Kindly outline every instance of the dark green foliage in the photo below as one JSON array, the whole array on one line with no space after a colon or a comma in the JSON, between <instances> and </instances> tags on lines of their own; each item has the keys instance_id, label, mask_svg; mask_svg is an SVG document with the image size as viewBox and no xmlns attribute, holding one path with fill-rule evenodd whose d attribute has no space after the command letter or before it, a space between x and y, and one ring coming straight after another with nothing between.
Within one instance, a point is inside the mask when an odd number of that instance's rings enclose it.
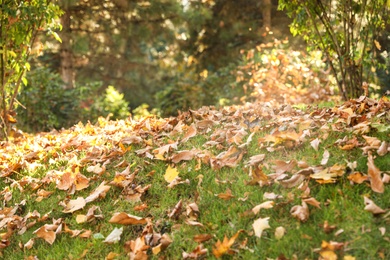
<instances>
[{"instance_id":1,"label":"dark green foliage","mask_svg":"<svg viewBox=\"0 0 390 260\"><path fill-rule=\"evenodd\" d=\"M28 85L23 88L19 96L18 100L25 108L21 106L18 107L18 127L24 130L31 131L48 131L54 128L68 127L72 125L75 120L79 119L80 113L80 93L81 89L64 89L62 80L58 74L52 72L48 69L44 68L38 68L28 74Z\"/></svg>"},{"instance_id":2,"label":"dark green foliage","mask_svg":"<svg viewBox=\"0 0 390 260\"><path fill-rule=\"evenodd\" d=\"M69 127L80 121L96 121L98 117L102 116L106 117L109 116L113 119L123 119L129 115L128 103L124 100L123 95L118 92L114 87L110 86L106 89L106 92L101 94L102 90L101 83L95 83L82 86L72 89L64 89L62 80L59 75L46 68L37 68L28 75L28 85L24 87L19 95L18 100L22 105L17 107L18 117L17 127L23 130L31 132L48 131L65 127Z\"/></svg>"}]
</instances>

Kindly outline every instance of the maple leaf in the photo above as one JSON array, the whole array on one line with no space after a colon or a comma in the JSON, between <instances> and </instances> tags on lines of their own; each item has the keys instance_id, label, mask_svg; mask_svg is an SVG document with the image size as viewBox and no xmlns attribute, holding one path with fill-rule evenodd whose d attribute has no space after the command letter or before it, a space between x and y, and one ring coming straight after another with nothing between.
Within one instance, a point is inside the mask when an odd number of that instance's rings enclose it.
<instances>
[{"instance_id":1,"label":"maple leaf","mask_svg":"<svg viewBox=\"0 0 390 260\"><path fill-rule=\"evenodd\" d=\"M262 232L266 229L270 228L269 223L269 217L265 217L267 218L260 218L254 221L253 225L252 223L253 230L254 228L255 236L261 238L262 234Z\"/></svg>"},{"instance_id":2,"label":"maple leaf","mask_svg":"<svg viewBox=\"0 0 390 260\"><path fill-rule=\"evenodd\" d=\"M224 237L223 241L218 240L214 246L212 251L215 257L218 258L219 258L225 254L230 254L234 253L230 248L234 243L238 236L243 230L239 230L238 232L229 239L225 236Z\"/></svg>"},{"instance_id":3,"label":"maple leaf","mask_svg":"<svg viewBox=\"0 0 390 260\"><path fill-rule=\"evenodd\" d=\"M168 165L168 166L164 175L164 179L169 183L170 183L177 177L179 173L177 169Z\"/></svg>"},{"instance_id":4,"label":"maple leaf","mask_svg":"<svg viewBox=\"0 0 390 260\"><path fill-rule=\"evenodd\" d=\"M124 225L129 225L146 224L147 222L148 221L144 218L128 214L124 212L119 212L121 213L114 213L114 214L109 221L109 223L112 223Z\"/></svg>"}]
</instances>

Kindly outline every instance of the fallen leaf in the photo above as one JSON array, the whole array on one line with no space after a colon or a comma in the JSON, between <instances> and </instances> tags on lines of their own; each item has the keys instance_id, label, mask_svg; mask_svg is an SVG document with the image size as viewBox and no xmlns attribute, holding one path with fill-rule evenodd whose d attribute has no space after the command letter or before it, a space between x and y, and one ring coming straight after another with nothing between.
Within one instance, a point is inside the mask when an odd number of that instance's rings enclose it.
<instances>
[{"instance_id":1,"label":"fallen leaf","mask_svg":"<svg viewBox=\"0 0 390 260\"><path fill-rule=\"evenodd\" d=\"M83 209L86 204L85 198L79 197L75 200L70 200L66 205L65 209L62 211L65 213L71 213L78 210Z\"/></svg>"},{"instance_id":2,"label":"fallen leaf","mask_svg":"<svg viewBox=\"0 0 390 260\"><path fill-rule=\"evenodd\" d=\"M286 231L284 227L280 226L275 229L275 234L274 234L276 239L279 240L285 235Z\"/></svg>"},{"instance_id":3,"label":"fallen leaf","mask_svg":"<svg viewBox=\"0 0 390 260\"><path fill-rule=\"evenodd\" d=\"M329 159L330 154L328 150L325 150L323 154L323 157L321 161L321 165L326 165Z\"/></svg>"},{"instance_id":4,"label":"fallen leaf","mask_svg":"<svg viewBox=\"0 0 390 260\"><path fill-rule=\"evenodd\" d=\"M303 222L305 222L308 220L309 216L309 210L307 204L303 201L302 200L302 205L296 205L291 208L290 212L292 216Z\"/></svg>"},{"instance_id":5,"label":"fallen leaf","mask_svg":"<svg viewBox=\"0 0 390 260\"><path fill-rule=\"evenodd\" d=\"M195 235L193 238L194 241L198 243L206 242L207 241L213 238L213 236L209 234L197 234L199 235Z\"/></svg>"},{"instance_id":6,"label":"fallen leaf","mask_svg":"<svg viewBox=\"0 0 390 260\"><path fill-rule=\"evenodd\" d=\"M255 215L256 214L261 210L259 209L269 209L273 207L274 203L274 201L268 201L264 202L258 205L253 208L252 207L252 211Z\"/></svg>"},{"instance_id":7,"label":"fallen leaf","mask_svg":"<svg viewBox=\"0 0 390 260\"><path fill-rule=\"evenodd\" d=\"M186 161L194 159L195 153L194 151L185 150L183 151L179 151L177 154L173 155L171 159L173 163L177 164L177 163L181 161Z\"/></svg>"},{"instance_id":8,"label":"fallen leaf","mask_svg":"<svg viewBox=\"0 0 390 260\"><path fill-rule=\"evenodd\" d=\"M144 218L128 214L124 212L119 212L121 213L114 213L113 217L109 220L109 223L112 223L125 225L129 225L146 224L147 222L148 221Z\"/></svg>"},{"instance_id":9,"label":"fallen leaf","mask_svg":"<svg viewBox=\"0 0 390 260\"><path fill-rule=\"evenodd\" d=\"M366 175L362 175L362 173L358 172L354 172L354 173L349 175L348 178L351 181L355 183L360 184L364 182L369 180L369 177Z\"/></svg>"},{"instance_id":10,"label":"fallen leaf","mask_svg":"<svg viewBox=\"0 0 390 260\"><path fill-rule=\"evenodd\" d=\"M303 201L307 203L320 209L321 209L320 204L322 204L315 199L316 198L310 197L312 198L303 199Z\"/></svg>"},{"instance_id":11,"label":"fallen leaf","mask_svg":"<svg viewBox=\"0 0 390 260\"><path fill-rule=\"evenodd\" d=\"M120 236L122 235L123 231L123 227L119 228L118 230L118 228L114 228L114 229L106 238L103 242L108 243L110 244L119 242L120 240Z\"/></svg>"},{"instance_id":12,"label":"fallen leaf","mask_svg":"<svg viewBox=\"0 0 390 260\"><path fill-rule=\"evenodd\" d=\"M55 232L51 230L48 231L45 226L43 226L32 233L35 234L39 238L45 239L44 240L51 245L53 244L56 238L56 232Z\"/></svg>"},{"instance_id":13,"label":"fallen leaf","mask_svg":"<svg viewBox=\"0 0 390 260\"><path fill-rule=\"evenodd\" d=\"M182 258L185 259L202 259L200 258L208 253L208 249L206 248L204 248L203 244L200 244L190 253L183 252L182 254Z\"/></svg>"},{"instance_id":14,"label":"fallen leaf","mask_svg":"<svg viewBox=\"0 0 390 260\"><path fill-rule=\"evenodd\" d=\"M384 185L381 179L381 173L379 169L375 166L373 157L372 156L370 152L368 155L368 160L367 164L368 168L368 174L371 186L371 188L374 192L383 193L384 191Z\"/></svg>"},{"instance_id":15,"label":"fallen leaf","mask_svg":"<svg viewBox=\"0 0 390 260\"><path fill-rule=\"evenodd\" d=\"M240 233L244 230L239 230L238 232L229 239L225 236L224 235L224 240L221 242L219 239L213 247L213 253L216 258L219 258L225 254L232 254L233 252L230 248L234 243L239 234Z\"/></svg>"},{"instance_id":16,"label":"fallen leaf","mask_svg":"<svg viewBox=\"0 0 390 260\"><path fill-rule=\"evenodd\" d=\"M231 190L228 188L227 188L225 193L221 193L217 194L214 195L224 200L228 200L233 198L236 196L232 195L232 194Z\"/></svg>"},{"instance_id":17,"label":"fallen leaf","mask_svg":"<svg viewBox=\"0 0 390 260\"><path fill-rule=\"evenodd\" d=\"M313 140L310 142L310 143L312 147L313 147L315 151L318 151L318 148L321 141L317 138Z\"/></svg>"},{"instance_id":18,"label":"fallen leaf","mask_svg":"<svg viewBox=\"0 0 390 260\"><path fill-rule=\"evenodd\" d=\"M175 206L174 208L168 215L169 218L177 219L181 213L182 209L182 200L179 200L179 201Z\"/></svg>"},{"instance_id":19,"label":"fallen leaf","mask_svg":"<svg viewBox=\"0 0 390 260\"><path fill-rule=\"evenodd\" d=\"M368 211L374 214L378 214L385 213L386 211L377 206L373 201L368 198L369 197L364 196L364 202L365 206L364 210Z\"/></svg>"},{"instance_id":20,"label":"fallen leaf","mask_svg":"<svg viewBox=\"0 0 390 260\"><path fill-rule=\"evenodd\" d=\"M262 232L266 229L270 228L269 223L269 217L265 217L267 218L260 218L254 221L253 225L252 223L253 230L254 228L255 236L261 238L262 234Z\"/></svg>"},{"instance_id":21,"label":"fallen leaf","mask_svg":"<svg viewBox=\"0 0 390 260\"><path fill-rule=\"evenodd\" d=\"M172 167L168 165L168 166L165 173L164 178L168 183L170 183L177 177L178 177L179 172L178 172L176 168L172 168Z\"/></svg>"},{"instance_id":22,"label":"fallen leaf","mask_svg":"<svg viewBox=\"0 0 390 260\"><path fill-rule=\"evenodd\" d=\"M23 248L29 249L28 250L32 248L34 243L34 239L31 239L23 245Z\"/></svg>"},{"instance_id":23,"label":"fallen leaf","mask_svg":"<svg viewBox=\"0 0 390 260\"><path fill-rule=\"evenodd\" d=\"M85 202L88 203L93 201L99 198L103 198L107 195L106 194L111 187L107 185L104 184L107 182L103 181L86 199L85 198Z\"/></svg>"}]
</instances>

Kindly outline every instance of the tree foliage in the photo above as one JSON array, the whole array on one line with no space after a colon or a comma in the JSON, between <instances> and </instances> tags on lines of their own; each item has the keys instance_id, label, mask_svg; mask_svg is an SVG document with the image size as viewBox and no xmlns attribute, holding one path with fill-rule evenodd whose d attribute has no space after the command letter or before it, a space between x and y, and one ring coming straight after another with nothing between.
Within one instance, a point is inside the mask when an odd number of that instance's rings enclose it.
<instances>
[{"instance_id":1,"label":"tree foliage","mask_svg":"<svg viewBox=\"0 0 390 260\"><path fill-rule=\"evenodd\" d=\"M293 34L301 34L308 42L310 47L320 48L326 56L328 63L337 82L340 94L345 100L349 98L357 97L362 94L365 87L367 93L367 84L363 83L369 80L370 72L375 62L374 55L376 50L381 49L376 40L381 29L383 29L387 15L387 5L385 0L372 1L368 0L344 0L340 1L328 0L296 0L292 1L280 0L279 7L287 12L294 20L291 26L291 30Z\"/></svg>"},{"instance_id":2,"label":"tree foliage","mask_svg":"<svg viewBox=\"0 0 390 260\"><path fill-rule=\"evenodd\" d=\"M0 70L1 78L0 101L1 121L0 119L1 135L3 138L7 136L10 129L10 124L16 122L14 109L18 92L22 83L26 85L27 81L24 73L30 69L30 65L27 60L31 55L39 53L39 49L40 45L36 43L37 35L40 31L47 29L48 33L59 39L57 34L52 30L61 26L55 20L61 13L59 7L47 0L24 1L8 0L2 0L0 4L1 5L0 22Z\"/></svg>"}]
</instances>

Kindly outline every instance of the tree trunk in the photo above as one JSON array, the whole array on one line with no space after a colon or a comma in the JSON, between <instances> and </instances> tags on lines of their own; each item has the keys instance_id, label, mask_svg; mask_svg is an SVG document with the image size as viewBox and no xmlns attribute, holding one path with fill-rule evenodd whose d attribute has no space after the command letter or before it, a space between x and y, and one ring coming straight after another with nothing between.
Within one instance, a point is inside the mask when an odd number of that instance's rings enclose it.
<instances>
[{"instance_id":1,"label":"tree trunk","mask_svg":"<svg viewBox=\"0 0 390 260\"><path fill-rule=\"evenodd\" d=\"M262 8L263 26L262 26L264 31L265 30L267 31L271 29L271 19L272 1L270 0L263 0Z\"/></svg>"},{"instance_id":2,"label":"tree trunk","mask_svg":"<svg viewBox=\"0 0 390 260\"><path fill-rule=\"evenodd\" d=\"M62 8L64 12L61 18L62 30L60 35L62 42L60 52L60 56L61 60L60 65L60 73L61 77L64 82L64 88L70 89L75 87L75 76L73 64L72 40L71 37L71 21L69 0L62 1L64 5Z\"/></svg>"}]
</instances>

